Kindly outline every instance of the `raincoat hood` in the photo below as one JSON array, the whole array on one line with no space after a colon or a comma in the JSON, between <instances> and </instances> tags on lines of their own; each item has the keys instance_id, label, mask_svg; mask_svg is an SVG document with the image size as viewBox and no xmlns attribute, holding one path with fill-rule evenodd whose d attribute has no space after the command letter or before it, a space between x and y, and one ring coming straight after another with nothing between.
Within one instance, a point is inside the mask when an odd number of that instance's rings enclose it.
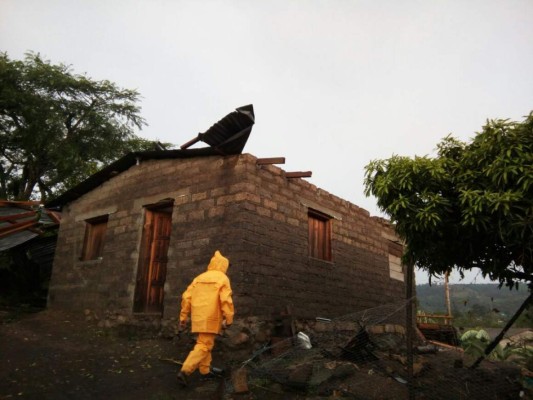
<instances>
[{"instance_id":1,"label":"raincoat hood","mask_svg":"<svg viewBox=\"0 0 533 400\"><path fill-rule=\"evenodd\" d=\"M208 272L210 270L217 270L226 273L229 266L229 260L225 257L217 250L214 255L211 259L209 264L207 268Z\"/></svg>"}]
</instances>

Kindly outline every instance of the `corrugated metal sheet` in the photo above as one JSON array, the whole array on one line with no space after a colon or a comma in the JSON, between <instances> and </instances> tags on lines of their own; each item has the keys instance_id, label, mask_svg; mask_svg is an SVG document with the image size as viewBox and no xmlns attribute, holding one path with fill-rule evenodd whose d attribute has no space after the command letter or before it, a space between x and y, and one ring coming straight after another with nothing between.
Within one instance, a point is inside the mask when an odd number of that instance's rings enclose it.
<instances>
[{"instance_id":1,"label":"corrugated metal sheet","mask_svg":"<svg viewBox=\"0 0 533 400\"><path fill-rule=\"evenodd\" d=\"M204 133L199 135L200 140L208 144L212 147L218 150L223 154L236 154L241 153L244 148L255 122L255 116L252 104L246 106L240 107L216 123Z\"/></svg>"},{"instance_id":2,"label":"corrugated metal sheet","mask_svg":"<svg viewBox=\"0 0 533 400\"><path fill-rule=\"evenodd\" d=\"M40 237L28 242L25 246L25 249L27 253L29 258L39 265L41 271L47 274L51 272L53 263L57 239L57 234L52 236Z\"/></svg>"},{"instance_id":3,"label":"corrugated metal sheet","mask_svg":"<svg viewBox=\"0 0 533 400\"><path fill-rule=\"evenodd\" d=\"M14 233L10 235L0 239L0 251L8 250L9 249L22 244L38 236L38 234L30 231L22 231Z\"/></svg>"}]
</instances>

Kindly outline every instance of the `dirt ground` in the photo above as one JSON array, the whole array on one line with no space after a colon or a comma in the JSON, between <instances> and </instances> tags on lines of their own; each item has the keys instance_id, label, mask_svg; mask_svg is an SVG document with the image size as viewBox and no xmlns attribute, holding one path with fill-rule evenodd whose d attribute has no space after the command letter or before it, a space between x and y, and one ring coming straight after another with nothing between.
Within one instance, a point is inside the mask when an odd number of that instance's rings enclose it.
<instances>
[{"instance_id":1,"label":"dirt ground","mask_svg":"<svg viewBox=\"0 0 533 400\"><path fill-rule=\"evenodd\" d=\"M204 391L214 391L214 381L201 385L191 382L192 389L183 389L177 384L176 374L180 366L164 359L182 360L190 345L188 338L172 340L153 338L143 338L98 328L95 323L84 318L58 312L43 311L23 316L12 322L3 323L0 327L0 353L2 361L0 372L0 399L158 399L204 399L209 398ZM213 354L216 362L218 354Z\"/></svg>"},{"instance_id":2,"label":"dirt ground","mask_svg":"<svg viewBox=\"0 0 533 400\"><path fill-rule=\"evenodd\" d=\"M334 365L327 380L306 392L291 390L286 386L264 380L250 380L250 393L242 395L233 394L224 387L226 380L218 378L204 381L197 376L192 377L189 387L183 389L175 379L180 366L173 361L184 359L192 344L190 337L185 336L168 339L155 336L145 337L133 333L99 328L94 321L87 321L83 315L77 316L46 310L12 318L9 312L3 311L0 328L0 399L145 399L154 400L187 399L322 399L340 398L367 399L405 399L407 394L405 383L394 379L394 374L402 365L394 360L381 360L379 371L375 366L352 366L345 362ZM520 371L517 367L484 363L483 368L475 372L454 368L458 353L449 352L436 355L427 355L419 359L421 367L417 399L454 399L461 398L451 394L450 385L457 385L458 376L466 388L465 399L518 399L520 388ZM213 355L213 366L226 368L222 346L217 346Z\"/></svg>"}]
</instances>

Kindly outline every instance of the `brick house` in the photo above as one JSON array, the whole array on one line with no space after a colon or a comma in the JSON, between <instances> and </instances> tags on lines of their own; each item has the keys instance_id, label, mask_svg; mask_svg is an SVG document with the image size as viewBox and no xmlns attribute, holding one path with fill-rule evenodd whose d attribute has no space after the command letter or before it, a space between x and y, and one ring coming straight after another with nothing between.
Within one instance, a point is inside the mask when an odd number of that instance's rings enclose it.
<instances>
[{"instance_id":1,"label":"brick house","mask_svg":"<svg viewBox=\"0 0 533 400\"><path fill-rule=\"evenodd\" d=\"M229 271L238 316L267 316L289 305L294 315L305 317L325 316L332 317L405 299L404 273L400 261L402 248L386 221L297 177L272 164L236 149L225 155L215 146L200 149L160 150L130 153L48 205L62 207L62 217L48 299L48 307L76 310L90 309L99 312L109 311L130 318L148 315L175 318L179 310L181 293L195 275L204 271L212 254L217 248L232 261Z\"/></svg>"}]
</instances>

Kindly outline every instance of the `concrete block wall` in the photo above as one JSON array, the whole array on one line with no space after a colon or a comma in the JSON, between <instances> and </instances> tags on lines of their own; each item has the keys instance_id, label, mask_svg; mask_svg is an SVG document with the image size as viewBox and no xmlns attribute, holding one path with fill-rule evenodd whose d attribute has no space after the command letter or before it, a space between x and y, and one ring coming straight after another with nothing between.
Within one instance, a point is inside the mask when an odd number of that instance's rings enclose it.
<instances>
[{"instance_id":1,"label":"concrete block wall","mask_svg":"<svg viewBox=\"0 0 533 400\"><path fill-rule=\"evenodd\" d=\"M101 312L106 311L121 314L131 314L144 216L144 206L166 199L173 199L171 242L168 253L167 276L165 287L165 307L169 306L169 312L175 314L179 306L178 296L192 277L205 269L210 257L217 248L224 247L232 236L226 234L227 210L231 209L240 195L240 168L236 158L212 157L153 160L134 166L81 197L64 208L49 293L49 306L70 309L80 309L87 308ZM80 261L85 231L85 220L102 215L109 215L102 260Z\"/></svg>"},{"instance_id":2,"label":"concrete block wall","mask_svg":"<svg viewBox=\"0 0 533 400\"><path fill-rule=\"evenodd\" d=\"M389 236L393 233L384 221L369 216L368 212L318 188L303 179L287 179L283 170L275 166L257 166L255 156L245 155L225 157L219 156L145 161L116 176L64 208L49 295L49 306L70 309L86 309L125 315L132 315L133 300L145 206L166 199L173 199L172 228L169 250L165 288L164 318L175 318L179 311L181 294L194 276L204 271L214 251L219 248L232 262L229 274L234 292L235 305L239 316L257 315L268 316L290 305L295 314L306 317L322 316L333 317L403 299L404 283L390 278L389 265L389 241L382 236L385 230ZM332 263L308 257L308 212L309 207L333 216L332 235ZM109 214L103 258L100 260L80 262L86 219Z\"/></svg>"},{"instance_id":3,"label":"concrete block wall","mask_svg":"<svg viewBox=\"0 0 533 400\"><path fill-rule=\"evenodd\" d=\"M257 166L255 157L245 155L240 158L247 166L246 180L253 185L247 189L252 191L237 218L242 249L237 253L232 278L236 304L243 314L270 315L290 306L296 315L307 317L323 316L334 317L381 305L385 303L403 300L406 291L403 282L390 278L389 263L389 241L382 236L385 231L388 237L393 236L392 228L382 219L370 217L368 212L313 185L303 179L287 179L283 170L275 166ZM332 262L310 258L308 254L308 208L317 210L332 216Z\"/></svg>"}]
</instances>

